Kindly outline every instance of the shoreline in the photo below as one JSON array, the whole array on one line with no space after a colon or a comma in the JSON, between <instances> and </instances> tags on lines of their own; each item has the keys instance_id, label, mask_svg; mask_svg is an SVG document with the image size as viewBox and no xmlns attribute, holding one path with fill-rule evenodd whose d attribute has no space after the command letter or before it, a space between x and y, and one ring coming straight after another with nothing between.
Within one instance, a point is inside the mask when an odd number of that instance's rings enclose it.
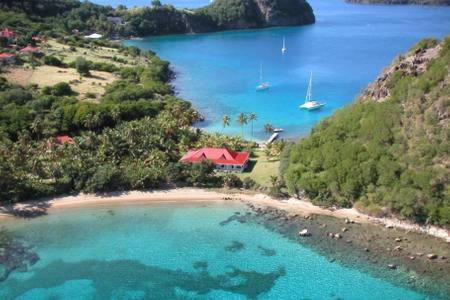
<instances>
[{"instance_id":1,"label":"shoreline","mask_svg":"<svg viewBox=\"0 0 450 300\"><path fill-rule=\"evenodd\" d=\"M212 190L196 188L176 188L148 191L138 191L116 192L95 195L91 194L81 194L70 196L53 197L15 204L10 206L0 206L0 221L11 219L16 220L20 217L13 215L11 210L32 214L36 212L37 216L54 213L65 209L113 206L144 205L149 205L157 203L183 203L236 201L262 208L274 208L285 211L290 214L296 214L304 216L321 215L350 220L357 223L367 223L390 228L396 228L419 233L439 238L450 244L450 231L436 226L424 226L392 218L377 218L359 212L355 209L328 209L317 206L308 201L291 198L284 200L277 200L263 194L228 190Z\"/></svg>"}]
</instances>

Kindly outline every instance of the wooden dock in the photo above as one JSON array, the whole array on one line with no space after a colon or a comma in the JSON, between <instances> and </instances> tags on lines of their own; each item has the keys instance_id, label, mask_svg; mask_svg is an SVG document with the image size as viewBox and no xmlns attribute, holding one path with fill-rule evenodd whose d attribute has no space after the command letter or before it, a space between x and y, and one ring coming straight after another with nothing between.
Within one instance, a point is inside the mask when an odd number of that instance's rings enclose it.
<instances>
[{"instance_id":1,"label":"wooden dock","mask_svg":"<svg viewBox=\"0 0 450 300\"><path fill-rule=\"evenodd\" d=\"M268 140L267 140L266 144L270 144L271 143L277 139L279 135L279 133L275 132L275 134L274 132Z\"/></svg>"}]
</instances>

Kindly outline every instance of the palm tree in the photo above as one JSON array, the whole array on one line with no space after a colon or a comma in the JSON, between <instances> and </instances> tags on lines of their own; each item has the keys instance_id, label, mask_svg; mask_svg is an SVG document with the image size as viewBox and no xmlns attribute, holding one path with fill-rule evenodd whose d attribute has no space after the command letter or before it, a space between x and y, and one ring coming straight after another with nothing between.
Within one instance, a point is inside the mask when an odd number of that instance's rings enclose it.
<instances>
[{"instance_id":1,"label":"palm tree","mask_svg":"<svg viewBox=\"0 0 450 300\"><path fill-rule=\"evenodd\" d=\"M267 134L269 134L273 133L273 129L274 131L272 124L268 123L264 125L264 129Z\"/></svg>"},{"instance_id":2,"label":"palm tree","mask_svg":"<svg viewBox=\"0 0 450 300\"><path fill-rule=\"evenodd\" d=\"M244 125L246 125L248 120L246 115L244 114L246 113L241 112L238 116L237 122L240 126L241 125L242 131L241 135L243 139L243 135Z\"/></svg>"},{"instance_id":3,"label":"palm tree","mask_svg":"<svg viewBox=\"0 0 450 300\"><path fill-rule=\"evenodd\" d=\"M230 126L230 122L231 120L229 116L228 115L224 115L222 119L222 127L224 128L228 126Z\"/></svg>"},{"instance_id":4,"label":"palm tree","mask_svg":"<svg viewBox=\"0 0 450 300\"><path fill-rule=\"evenodd\" d=\"M257 121L257 115L255 113L251 112L248 115L248 119L251 123L251 137L253 141L254 130L254 126L253 125L254 121Z\"/></svg>"}]
</instances>

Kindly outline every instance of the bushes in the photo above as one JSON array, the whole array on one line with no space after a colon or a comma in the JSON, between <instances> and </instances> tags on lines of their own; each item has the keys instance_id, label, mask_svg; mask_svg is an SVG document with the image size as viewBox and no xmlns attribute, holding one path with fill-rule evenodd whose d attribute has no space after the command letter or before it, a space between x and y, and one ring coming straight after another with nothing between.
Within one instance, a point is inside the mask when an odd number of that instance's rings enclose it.
<instances>
[{"instance_id":1,"label":"bushes","mask_svg":"<svg viewBox=\"0 0 450 300\"><path fill-rule=\"evenodd\" d=\"M44 63L47 65L60 67L65 66L63 62L58 58L54 56L45 56L44 59Z\"/></svg>"},{"instance_id":2,"label":"bushes","mask_svg":"<svg viewBox=\"0 0 450 300\"><path fill-rule=\"evenodd\" d=\"M448 157L448 151L441 152L448 145L442 137L446 135L443 120L439 121L439 113L436 107L444 106L445 91L442 91L442 83L448 79L448 66L450 62L450 44L446 38L438 58L430 62L426 71L416 77L395 73L390 83L391 98L383 103L365 102L357 102L336 112L333 116L322 121L313 129L310 135L289 148L288 159L283 153L282 173L290 194L298 194L302 189L311 200L317 204L347 207L355 206L359 209L374 215L382 215L389 211L412 220L449 226L448 217L448 206L444 186L448 185L448 170L443 170L438 162ZM420 48L432 47L434 41L426 41L419 44Z\"/></svg>"},{"instance_id":3,"label":"bushes","mask_svg":"<svg viewBox=\"0 0 450 300\"><path fill-rule=\"evenodd\" d=\"M53 86L51 93L52 95L57 96L69 96L73 94L73 92L69 84L64 82L60 82Z\"/></svg>"},{"instance_id":4,"label":"bushes","mask_svg":"<svg viewBox=\"0 0 450 300\"><path fill-rule=\"evenodd\" d=\"M241 188L243 184L239 177L235 174L232 174L228 173L223 176L223 186L227 188Z\"/></svg>"},{"instance_id":5,"label":"bushes","mask_svg":"<svg viewBox=\"0 0 450 300\"><path fill-rule=\"evenodd\" d=\"M75 67L78 73L82 76L89 76L90 74L90 67L89 62L85 59L81 57L77 57L75 61Z\"/></svg>"}]
</instances>

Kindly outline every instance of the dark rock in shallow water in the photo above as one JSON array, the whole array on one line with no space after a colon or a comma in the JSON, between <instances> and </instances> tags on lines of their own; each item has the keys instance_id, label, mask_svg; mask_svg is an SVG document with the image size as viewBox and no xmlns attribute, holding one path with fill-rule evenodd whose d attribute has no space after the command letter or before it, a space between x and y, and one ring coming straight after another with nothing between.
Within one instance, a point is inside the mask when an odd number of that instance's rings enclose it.
<instances>
[{"instance_id":1,"label":"dark rock in shallow water","mask_svg":"<svg viewBox=\"0 0 450 300\"><path fill-rule=\"evenodd\" d=\"M31 247L26 245L22 242L16 239L9 233L5 231L0 231L0 248L4 250L2 250L2 255L0 255L0 282L6 280L13 271L24 272L28 271L28 267L33 265L39 260L39 256L31 250Z\"/></svg>"},{"instance_id":2,"label":"dark rock in shallow water","mask_svg":"<svg viewBox=\"0 0 450 300\"><path fill-rule=\"evenodd\" d=\"M246 246L242 243L238 241L232 241L230 245L226 246L224 249L227 251L231 252L235 252L243 250L245 247Z\"/></svg>"},{"instance_id":3,"label":"dark rock in shallow water","mask_svg":"<svg viewBox=\"0 0 450 300\"><path fill-rule=\"evenodd\" d=\"M258 248L260 251L262 255L267 256L272 256L276 255L276 251L272 249L270 249L260 246L258 246Z\"/></svg>"}]
</instances>

